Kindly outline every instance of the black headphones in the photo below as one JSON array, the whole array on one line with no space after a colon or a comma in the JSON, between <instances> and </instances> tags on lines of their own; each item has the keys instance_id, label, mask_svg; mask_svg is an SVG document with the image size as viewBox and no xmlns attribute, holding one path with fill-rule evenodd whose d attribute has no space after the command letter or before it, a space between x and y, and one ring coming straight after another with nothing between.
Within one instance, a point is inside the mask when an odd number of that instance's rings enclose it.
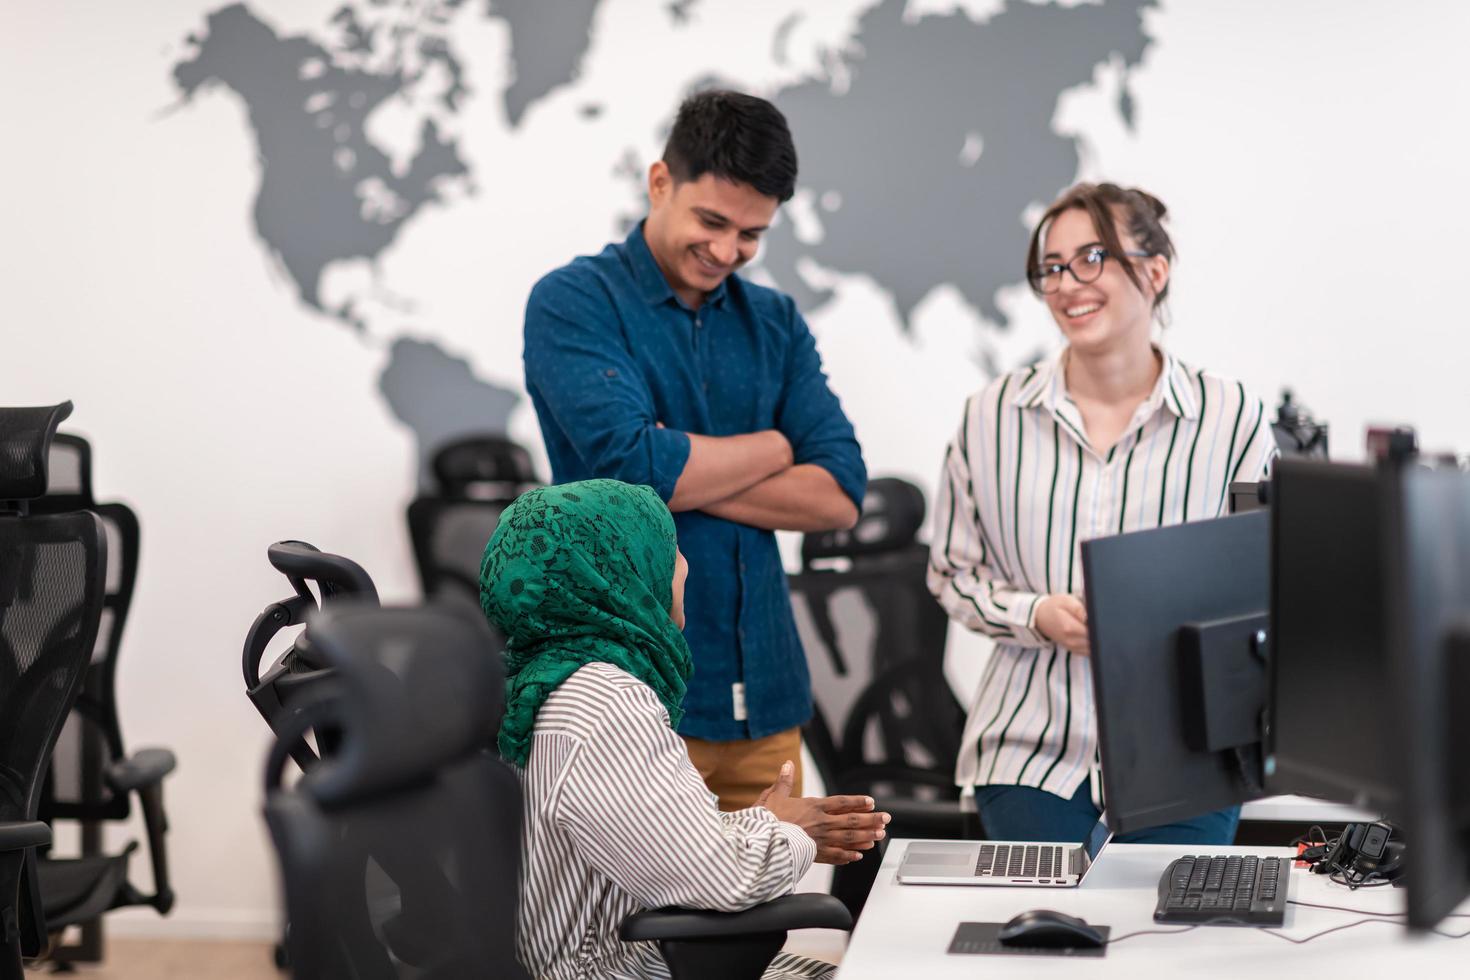
<instances>
[{"instance_id":1,"label":"black headphones","mask_svg":"<svg viewBox=\"0 0 1470 980\"><path fill-rule=\"evenodd\" d=\"M1391 840L1392 827L1387 823L1348 824L1337 837L1323 840L1304 849L1298 859L1308 863L1313 873L1333 875L1333 880L1354 889L1362 886L1390 884L1402 878L1405 870L1404 862L1405 844Z\"/></svg>"}]
</instances>

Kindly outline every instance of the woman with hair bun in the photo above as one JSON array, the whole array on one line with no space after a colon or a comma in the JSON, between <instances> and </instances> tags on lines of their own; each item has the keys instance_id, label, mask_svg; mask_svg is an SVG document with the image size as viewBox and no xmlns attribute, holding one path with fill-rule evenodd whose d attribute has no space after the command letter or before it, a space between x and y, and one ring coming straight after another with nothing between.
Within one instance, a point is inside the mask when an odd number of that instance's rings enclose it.
<instances>
[{"instance_id":1,"label":"woman with hair bun","mask_svg":"<svg viewBox=\"0 0 1470 980\"><path fill-rule=\"evenodd\" d=\"M971 708L955 779L973 788L986 831L997 840L1083 841L1101 813L1101 780L1080 553L1086 539L1218 516L1226 512L1230 482L1262 480L1277 452L1264 404L1236 381L1185 365L1155 342L1153 327L1169 289L1174 246L1164 226L1166 207L1149 193L1106 183L1070 188L1044 212L1032 235L1026 263L1027 280L1054 318L1066 344L1051 358L999 377L967 401L959 430L948 447L940 480L928 584L951 618L997 643ZM1117 838L1137 842L1227 845L1233 840L1238 807Z\"/></svg>"}]
</instances>

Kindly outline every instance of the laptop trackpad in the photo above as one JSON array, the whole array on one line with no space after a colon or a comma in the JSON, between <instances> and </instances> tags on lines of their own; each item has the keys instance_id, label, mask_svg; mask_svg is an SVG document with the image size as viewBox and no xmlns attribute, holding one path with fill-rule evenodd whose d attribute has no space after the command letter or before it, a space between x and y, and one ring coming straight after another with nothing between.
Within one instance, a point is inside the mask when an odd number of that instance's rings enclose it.
<instances>
[{"instance_id":1,"label":"laptop trackpad","mask_svg":"<svg viewBox=\"0 0 1470 980\"><path fill-rule=\"evenodd\" d=\"M973 874L978 857L978 847L971 845L958 845L944 846L911 844L905 854L903 871L911 876Z\"/></svg>"}]
</instances>

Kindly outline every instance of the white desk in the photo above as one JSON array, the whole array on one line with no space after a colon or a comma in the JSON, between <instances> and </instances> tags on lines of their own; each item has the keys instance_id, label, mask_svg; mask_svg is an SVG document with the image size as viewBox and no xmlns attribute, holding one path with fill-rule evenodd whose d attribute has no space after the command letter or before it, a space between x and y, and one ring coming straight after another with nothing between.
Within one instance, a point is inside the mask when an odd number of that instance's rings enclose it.
<instances>
[{"instance_id":1,"label":"white desk","mask_svg":"<svg viewBox=\"0 0 1470 980\"><path fill-rule=\"evenodd\" d=\"M1332 825L1354 822L1372 822L1378 820L1379 816L1351 806L1303 796L1275 796L1249 802L1242 806L1241 821L1278 821L1298 823L1312 823Z\"/></svg>"},{"instance_id":2,"label":"white desk","mask_svg":"<svg viewBox=\"0 0 1470 980\"><path fill-rule=\"evenodd\" d=\"M1110 845L1082 887L1070 889L899 885L893 877L909 841L895 839L889 846L871 894L841 963L838 980L865 980L1028 977L1141 978L1187 971L1187 979L1263 977L1267 969L1289 968L1291 979L1391 977L1419 979L1470 976L1470 938L1455 940L1439 936L1410 936L1397 919L1365 924L1300 945L1250 927L1207 926L1175 934L1139 935L1109 947L1104 958L950 955L945 953L960 921L1003 922L1021 911L1045 907L1082 917L1094 925L1111 925L1114 938L1136 930L1182 928L1152 922L1158 879L1171 859L1195 851L1177 846ZM1381 912L1403 910L1403 892L1389 887L1351 892L1320 876L1292 870L1289 899ZM1368 916L1289 905L1282 932L1297 939ZM1287 848L1205 848L1201 854L1251 853L1290 856ZM1439 928L1455 933L1470 931L1470 919L1446 919Z\"/></svg>"}]
</instances>

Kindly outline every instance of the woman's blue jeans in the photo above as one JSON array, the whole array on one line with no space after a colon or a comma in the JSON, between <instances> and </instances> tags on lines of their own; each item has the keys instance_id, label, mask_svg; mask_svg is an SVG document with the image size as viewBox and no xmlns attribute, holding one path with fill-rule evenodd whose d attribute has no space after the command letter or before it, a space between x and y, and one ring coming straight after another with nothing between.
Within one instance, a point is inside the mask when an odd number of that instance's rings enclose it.
<instances>
[{"instance_id":1,"label":"woman's blue jeans","mask_svg":"<svg viewBox=\"0 0 1470 980\"><path fill-rule=\"evenodd\" d=\"M1086 780L1069 800L1047 791L1025 786L1003 785L978 786L974 791L980 818L989 839L1005 841L1050 841L1061 842L1084 841L1099 818L1100 812L1091 799L1090 780ZM1116 836L1114 843L1176 844L1209 847L1233 844L1240 808L1231 807L1187 820Z\"/></svg>"}]
</instances>

